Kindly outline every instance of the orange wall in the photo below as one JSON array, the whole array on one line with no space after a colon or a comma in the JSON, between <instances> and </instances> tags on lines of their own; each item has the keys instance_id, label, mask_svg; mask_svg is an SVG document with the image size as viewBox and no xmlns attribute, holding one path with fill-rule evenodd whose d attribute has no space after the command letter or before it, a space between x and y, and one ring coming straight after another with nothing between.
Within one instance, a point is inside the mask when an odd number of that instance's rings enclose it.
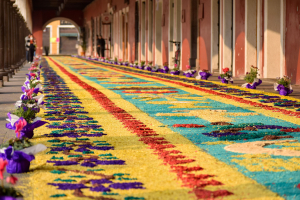
<instances>
[{"instance_id":1,"label":"orange wall","mask_svg":"<svg viewBox=\"0 0 300 200\"><path fill-rule=\"evenodd\" d=\"M285 60L286 69L287 70L282 73L292 78L292 83L299 85L300 83L300 39L299 41L300 36L299 27L298 27L300 23L300 13L296 11L298 10L296 9L300 7L300 2L296 0L286 0L286 33L286 37L285 46L286 50L285 55L286 55Z\"/></svg>"},{"instance_id":2,"label":"orange wall","mask_svg":"<svg viewBox=\"0 0 300 200\"><path fill-rule=\"evenodd\" d=\"M59 38L59 35L57 35L57 31L59 24L60 26L60 21L58 20L53 22L52 22L49 24L47 24L52 26L52 38ZM59 43L58 44L55 39L55 42L51 42L51 38L50 37L50 42L52 46L52 54L58 54L59 52L57 51Z\"/></svg>"},{"instance_id":3,"label":"orange wall","mask_svg":"<svg viewBox=\"0 0 300 200\"><path fill-rule=\"evenodd\" d=\"M162 63L164 64L166 61L170 67L170 63L168 63L169 53L168 44L169 46L169 19L168 21L169 15L169 2L168 0L164 0L163 3L163 9L162 13L164 17L164 26L162 23Z\"/></svg>"}]
</instances>

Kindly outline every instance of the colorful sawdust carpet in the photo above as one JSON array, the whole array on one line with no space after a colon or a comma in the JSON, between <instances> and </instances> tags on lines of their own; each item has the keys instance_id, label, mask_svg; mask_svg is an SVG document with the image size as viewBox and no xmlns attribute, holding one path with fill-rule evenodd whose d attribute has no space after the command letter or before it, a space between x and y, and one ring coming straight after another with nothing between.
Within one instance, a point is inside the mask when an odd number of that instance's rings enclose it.
<instances>
[{"instance_id":1,"label":"colorful sawdust carpet","mask_svg":"<svg viewBox=\"0 0 300 200\"><path fill-rule=\"evenodd\" d=\"M35 199L71 199L83 197L93 199L206 199L299 199L300 170L299 113L300 102L292 98L279 96L208 81L200 81L158 73L154 73L123 66L112 65L70 57L54 57L45 59L42 65L47 109L40 116L46 119L50 124L36 130L33 142L42 143L51 148L48 152L37 155L30 172L29 184L33 190L26 195Z\"/></svg>"}]
</instances>

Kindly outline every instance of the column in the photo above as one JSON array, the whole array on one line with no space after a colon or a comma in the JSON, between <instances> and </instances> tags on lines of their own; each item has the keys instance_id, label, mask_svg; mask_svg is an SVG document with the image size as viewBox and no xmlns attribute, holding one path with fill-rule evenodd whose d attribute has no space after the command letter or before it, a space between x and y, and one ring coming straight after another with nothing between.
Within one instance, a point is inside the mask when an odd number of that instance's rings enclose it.
<instances>
[{"instance_id":1,"label":"column","mask_svg":"<svg viewBox=\"0 0 300 200\"><path fill-rule=\"evenodd\" d=\"M5 11L4 4L6 2L2 1L0 3L0 80L3 81L3 76L5 75L4 64L4 55L5 57L4 51L5 53L4 48L4 24L5 26L4 21L5 23L4 18L4 9Z\"/></svg>"},{"instance_id":2,"label":"column","mask_svg":"<svg viewBox=\"0 0 300 200\"><path fill-rule=\"evenodd\" d=\"M6 61L6 65L5 67L9 74L10 69L11 61L10 63L11 51L10 43L11 35L11 14L10 1L6 1L6 6L7 12L6 17L7 15L7 21L6 28L7 26L6 30L7 34L6 40L7 52Z\"/></svg>"},{"instance_id":3,"label":"column","mask_svg":"<svg viewBox=\"0 0 300 200\"><path fill-rule=\"evenodd\" d=\"M15 61L15 42L16 38L15 37L16 33L15 26L16 28L15 15L15 8L13 7L13 3L15 2L10 2L11 6L11 64L10 68L11 66L11 71L14 72L15 64L16 64Z\"/></svg>"}]
</instances>

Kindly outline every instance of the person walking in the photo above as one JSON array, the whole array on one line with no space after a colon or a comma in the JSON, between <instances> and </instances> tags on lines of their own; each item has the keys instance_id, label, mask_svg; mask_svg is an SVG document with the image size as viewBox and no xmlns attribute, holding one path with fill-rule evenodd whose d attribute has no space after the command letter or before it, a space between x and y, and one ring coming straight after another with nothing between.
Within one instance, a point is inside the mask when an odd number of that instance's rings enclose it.
<instances>
[{"instance_id":1,"label":"person walking","mask_svg":"<svg viewBox=\"0 0 300 200\"><path fill-rule=\"evenodd\" d=\"M25 37L25 43L26 57L27 62L29 62L29 48L27 46L28 41L31 35L30 33L29 35Z\"/></svg>"},{"instance_id":2,"label":"person walking","mask_svg":"<svg viewBox=\"0 0 300 200\"><path fill-rule=\"evenodd\" d=\"M97 35L97 53L99 57L101 57L100 52L101 47L100 43L101 41L99 35Z\"/></svg>"},{"instance_id":3,"label":"person walking","mask_svg":"<svg viewBox=\"0 0 300 200\"><path fill-rule=\"evenodd\" d=\"M34 40L32 35L31 34L27 41L26 48L28 49L29 53L29 63L33 62L33 60L35 48Z\"/></svg>"},{"instance_id":4,"label":"person walking","mask_svg":"<svg viewBox=\"0 0 300 200\"><path fill-rule=\"evenodd\" d=\"M100 41L99 39L100 45L101 57L104 57L105 55L105 41L100 34Z\"/></svg>"}]
</instances>

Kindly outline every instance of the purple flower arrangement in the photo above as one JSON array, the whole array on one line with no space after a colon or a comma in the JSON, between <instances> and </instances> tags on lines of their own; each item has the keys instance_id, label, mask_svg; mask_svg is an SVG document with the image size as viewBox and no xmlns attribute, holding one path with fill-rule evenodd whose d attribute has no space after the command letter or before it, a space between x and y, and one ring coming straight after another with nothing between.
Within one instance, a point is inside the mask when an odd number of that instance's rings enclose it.
<instances>
[{"instance_id":1,"label":"purple flower arrangement","mask_svg":"<svg viewBox=\"0 0 300 200\"><path fill-rule=\"evenodd\" d=\"M244 76L244 80L248 83L246 83L241 86L249 89L256 89L256 87L260 85L262 82L263 81L257 78L258 74L258 68L253 66L252 64L250 71L251 70L250 72L247 72L245 78Z\"/></svg>"},{"instance_id":2,"label":"purple flower arrangement","mask_svg":"<svg viewBox=\"0 0 300 200\"><path fill-rule=\"evenodd\" d=\"M169 72L169 68L166 64L165 67L164 65L162 69L160 69L161 74L162 73L168 73Z\"/></svg>"},{"instance_id":3,"label":"purple flower arrangement","mask_svg":"<svg viewBox=\"0 0 300 200\"><path fill-rule=\"evenodd\" d=\"M233 80L231 74L231 70L230 72L229 68L224 68L222 69L223 73L224 74L219 74L221 75L217 78L220 79L222 83L227 84L230 82L231 83L233 83Z\"/></svg>"},{"instance_id":4,"label":"purple flower arrangement","mask_svg":"<svg viewBox=\"0 0 300 200\"><path fill-rule=\"evenodd\" d=\"M160 69L158 65L156 65L151 68L151 72L159 72L160 70Z\"/></svg>"},{"instance_id":5,"label":"purple flower arrangement","mask_svg":"<svg viewBox=\"0 0 300 200\"><path fill-rule=\"evenodd\" d=\"M280 95L285 96L286 96L292 93L293 91L291 84L291 79L287 76L282 77L284 78L279 78L278 76L277 81L278 82L274 83L274 90L279 92Z\"/></svg>"},{"instance_id":6,"label":"purple flower arrangement","mask_svg":"<svg viewBox=\"0 0 300 200\"><path fill-rule=\"evenodd\" d=\"M241 86L249 89L256 89L256 87L260 85L262 82L262 80L260 79L255 78L253 83L246 83Z\"/></svg>"},{"instance_id":7,"label":"purple flower arrangement","mask_svg":"<svg viewBox=\"0 0 300 200\"><path fill-rule=\"evenodd\" d=\"M21 88L24 93L21 96L19 101L15 105L17 109L11 113L9 111L7 121L10 122L6 124L6 128L10 129L15 131L16 135L16 139L11 139L9 144L2 145L3 148L1 150L0 157L5 160L7 160L8 164L6 169L8 173L23 173L29 171L30 163L34 158L34 155L39 152L47 149L47 147L43 145L39 144L34 146L29 142L28 143L28 138L32 138L34 134L34 129L40 127L46 123L39 118L34 116L40 111L40 108L45 108L44 101L43 102L44 95L38 93L43 93L44 88L42 86L40 80L40 70L41 66L38 59L36 59L29 69L26 80Z\"/></svg>"},{"instance_id":8,"label":"purple flower arrangement","mask_svg":"<svg viewBox=\"0 0 300 200\"><path fill-rule=\"evenodd\" d=\"M198 73L198 77L197 75L196 79L206 80L211 76L213 75L207 70L200 70Z\"/></svg>"}]
</instances>

